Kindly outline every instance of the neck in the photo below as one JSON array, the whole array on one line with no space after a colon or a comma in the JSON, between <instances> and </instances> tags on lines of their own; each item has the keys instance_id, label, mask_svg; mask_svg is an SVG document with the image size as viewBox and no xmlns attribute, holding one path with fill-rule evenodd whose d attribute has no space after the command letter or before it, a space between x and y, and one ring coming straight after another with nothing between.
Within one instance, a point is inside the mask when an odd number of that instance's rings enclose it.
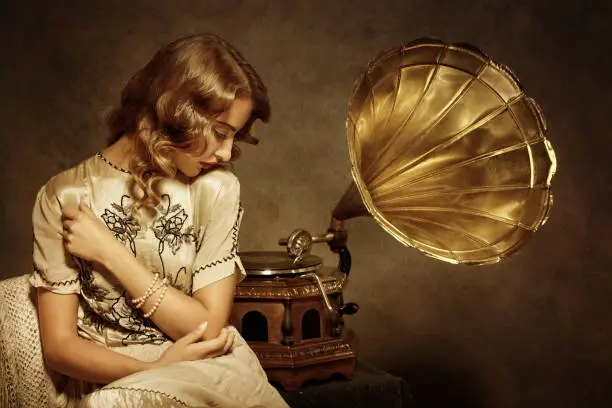
<instances>
[{"instance_id":1,"label":"neck","mask_svg":"<svg viewBox=\"0 0 612 408\"><path fill-rule=\"evenodd\" d=\"M122 136L114 143L103 150L102 153L106 159L116 166L125 169L129 169L130 162L134 154L134 146L133 135L126 135L128 134Z\"/></svg>"}]
</instances>

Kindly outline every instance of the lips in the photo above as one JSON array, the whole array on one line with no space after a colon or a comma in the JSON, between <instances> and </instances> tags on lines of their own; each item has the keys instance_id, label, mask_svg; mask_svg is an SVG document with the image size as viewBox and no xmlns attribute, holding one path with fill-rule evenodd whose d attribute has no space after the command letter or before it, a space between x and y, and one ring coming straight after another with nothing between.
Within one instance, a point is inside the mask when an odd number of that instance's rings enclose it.
<instances>
[{"instance_id":1,"label":"lips","mask_svg":"<svg viewBox=\"0 0 612 408\"><path fill-rule=\"evenodd\" d=\"M206 171L216 166L218 164L216 163L201 163L200 166L200 171Z\"/></svg>"}]
</instances>

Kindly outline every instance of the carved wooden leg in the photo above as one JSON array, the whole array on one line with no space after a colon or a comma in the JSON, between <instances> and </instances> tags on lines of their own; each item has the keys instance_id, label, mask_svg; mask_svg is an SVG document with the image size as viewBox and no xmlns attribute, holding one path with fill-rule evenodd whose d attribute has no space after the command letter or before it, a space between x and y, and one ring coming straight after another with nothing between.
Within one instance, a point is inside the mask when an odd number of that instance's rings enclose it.
<instances>
[{"instance_id":1,"label":"carved wooden leg","mask_svg":"<svg viewBox=\"0 0 612 408\"><path fill-rule=\"evenodd\" d=\"M292 319L291 307L292 303L290 300L285 300L284 303L285 308L283 317L282 328L281 326L283 336L281 344L286 345L294 345L293 333L294 329Z\"/></svg>"}]
</instances>

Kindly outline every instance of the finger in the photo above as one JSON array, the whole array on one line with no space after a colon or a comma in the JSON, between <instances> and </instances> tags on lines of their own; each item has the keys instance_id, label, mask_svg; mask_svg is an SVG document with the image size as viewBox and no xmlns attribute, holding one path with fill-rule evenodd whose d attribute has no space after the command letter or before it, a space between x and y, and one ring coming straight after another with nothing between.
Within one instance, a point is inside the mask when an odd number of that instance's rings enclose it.
<instances>
[{"instance_id":1,"label":"finger","mask_svg":"<svg viewBox=\"0 0 612 408\"><path fill-rule=\"evenodd\" d=\"M210 353L205 356L205 358L210 358L208 359L219 357L225 354L222 349L218 351L215 351Z\"/></svg>"},{"instance_id":2,"label":"finger","mask_svg":"<svg viewBox=\"0 0 612 408\"><path fill-rule=\"evenodd\" d=\"M208 356L208 358L213 358L221 356L227 354L231 348L233 344L234 340L234 334L231 330L227 330L227 338L223 347L219 350L211 352Z\"/></svg>"},{"instance_id":3,"label":"finger","mask_svg":"<svg viewBox=\"0 0 612 408\"><path fill-rule=\"evenodd\" d=\"M191 344L200 341L207 327L208 322L203 322L203 323L193 330L178 340L177 339L177 343Z\"/></svg>"},{"instance_id":4,"label":"finger","mask_svg":"<svg viewBox=\"0 0 612 408\"><path fill-rule=\"evenodd\" d=\"M73 233L72 229L73 225L73 221L69 220L66 220L62 222L62 229L60 233L64 241L64 242L68 242L71 237Z\"/></svg>"},{"instance_id":5,"label":"finger","mask_svg":"<svg viewBox=\"0 0 612 408\"><path fill-rule=\"evenodd\" d=\"M222 352L224 346L227 339L228 333L226 329L222 329L220 335L214 339L203 341L197 344L198 351L202 358L210 356L217 353Z\"/></svg>"},{"instance_id":6,"label":"finger","mask_svg":"<svg viewBox=\"0 0 612 408\"><path fill-rule=\"evenodd\" d=\"M229 330L228 331L228 337L223 349L223 353L221 354L227 354L232 348L234 341L235 337L235 333L233 331Z\"/></svg>"},{"instance_id":7,"label":"finger","mask_svg":"<svg viewBox=\"0 0 612 408\"><path fill-rule=\"evenodd\" d=\"M77 205L73 204L68 204L62 207L62 217L66 219L74 219L79 215L80 211L79 207Z\"/></svg>"},{"instance_id":8,"label":"finger","mask_svg":"<svg viewBox=\"0 0 612 408\"><path fill-rule=\"evenodd\" d=\"M93 212L89 206L83 201L80 201L79 204L78 208L83 212L92 216Z\"/></svg>"},{"instance_id":9,"label":"finger","mask_svg":"<svg viewBox=\"0 0 612 408\"><path fill-rule=\"evenodd\" d=\"M70 233L73 231L73 227L75 223L75 221L71 219L65 219L62 223L63 231L66 232Z\"/></svg>"}]
</instances>

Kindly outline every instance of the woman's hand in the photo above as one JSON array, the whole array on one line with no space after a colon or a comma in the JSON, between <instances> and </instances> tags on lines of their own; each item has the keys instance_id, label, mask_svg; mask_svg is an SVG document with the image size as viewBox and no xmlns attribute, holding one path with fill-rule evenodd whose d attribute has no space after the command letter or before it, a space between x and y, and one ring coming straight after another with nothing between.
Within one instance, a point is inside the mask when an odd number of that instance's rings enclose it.
<instances>
[{"instance_id":1,"label":"woman's hand","mask_svg":"<svg viewBox=\"0 0 612 408\"><path fill-rule=\"evenodd\" d=\"M87 205L82 202L78 205L66 205L62 211L63 231L62 233L65 247L71 254L83 259L95 262L102 263L106 255L109 251L115 251L119 247L124 248L112 233L92 211Z\"/></svg>"},{"instance_id":2,"label":"woman's hand","mask_svg":"<svg viewBox=\"0 0 612 408\"><path fill-rule=\"evenodd\" d=\"M157 361L153 363L153 367L161 367L179 362L197 360L217 357L225 354L231 350L234 342L234 333L227 328L223 328L219 336L213 339L202 341L203 336L206 329L207 323L205 322L196 329L182 337L169 347Z\"/></svg>"}]
</instances>

